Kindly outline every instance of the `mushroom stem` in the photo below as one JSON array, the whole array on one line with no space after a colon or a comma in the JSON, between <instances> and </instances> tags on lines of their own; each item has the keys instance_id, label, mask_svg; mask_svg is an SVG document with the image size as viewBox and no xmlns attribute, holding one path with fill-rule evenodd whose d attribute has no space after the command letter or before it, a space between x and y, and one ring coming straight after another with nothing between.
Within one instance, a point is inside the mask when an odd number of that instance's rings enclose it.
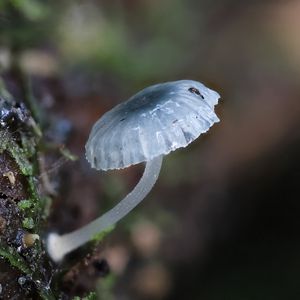
<instances>
[{"instance_id":1,"label":"mushroom stem","mask_svg":"<svg viewBox=\"0 0 300 300\"><path fill-rule=\"evenodd\" d=\"M158 156L146 163L145 169L142 177L133 190L122 200L114 207L103 215L85 226L70 233L61 235L54 233L49 234L47 241L47 249L50 256L55 262L61 261L65 255L83 245L94 238L98 234L109 228L125 216L145 198L154 185L158 177L161 167L163 156Z\"/></svg>"}]
</instances>

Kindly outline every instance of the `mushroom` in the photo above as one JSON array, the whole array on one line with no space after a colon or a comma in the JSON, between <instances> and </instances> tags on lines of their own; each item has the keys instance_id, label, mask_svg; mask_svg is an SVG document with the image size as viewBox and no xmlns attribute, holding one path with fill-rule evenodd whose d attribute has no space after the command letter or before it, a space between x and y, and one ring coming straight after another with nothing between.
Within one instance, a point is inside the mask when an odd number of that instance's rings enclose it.
<instances>
[{"instance_id":1,"label":"mushroom","mask_svg":"<svg viewBox=\"0 0 300 300\"><path fill-rule=\"evenodd\" d=\"M50 256L54 261L58 262L63 259L65 255L83 245L101 232L108 229L130 212L133 208L143 200L153 187L158 177L161 167L163 156L181 147L185 147L197 138L201 134L207 132L212 125L219 120L214 111L214 107L218 102L219 94L198 82L190 80L179 80L181 81L168 82L151 86L139 92L127 101L120 104L102 116L93 127L86 145L86 158L94 169L101 170L122 169L142 162L146 163L144 172L139 182L131 192L113 208L87 225L70 233L59 235L55 233L50 233L47 240L47 249Z\"/></svg>"}]
</instances>

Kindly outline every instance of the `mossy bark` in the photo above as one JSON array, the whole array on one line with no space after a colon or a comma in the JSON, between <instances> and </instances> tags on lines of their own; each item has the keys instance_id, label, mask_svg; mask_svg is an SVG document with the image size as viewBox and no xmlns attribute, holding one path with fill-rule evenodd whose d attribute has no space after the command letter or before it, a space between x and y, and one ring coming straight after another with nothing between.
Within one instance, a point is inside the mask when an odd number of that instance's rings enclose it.
<instances>
[{"instance_id":1,"label":"mossy bark","mask_svg":"<svg viewBox=\"0 0 300 300\"><path fill-rule=\"evenodd\" d=\"M53 268L44 248L42 240L42 228L46 219L47 197L41 195L39 188L38 147L40 137L38 128L29 111L23 104L1 97L0 102L1 115L0 124L0 299L57 299L51 288L51 283L53 272Z\"/></svg>"}]
</instances>

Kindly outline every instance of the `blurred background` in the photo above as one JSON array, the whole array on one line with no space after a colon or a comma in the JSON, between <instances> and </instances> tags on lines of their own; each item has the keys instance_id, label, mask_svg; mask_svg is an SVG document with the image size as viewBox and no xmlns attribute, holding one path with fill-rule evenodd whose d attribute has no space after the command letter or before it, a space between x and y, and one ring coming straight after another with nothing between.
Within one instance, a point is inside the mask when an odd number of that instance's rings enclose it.
<instances>
[{"instance_id":1,"label":"blurred background","mask_svg":"<svg viewBox=\"0 0 300 300\"><path fill-rule=\"evenodd\" d=\"M241 1L237 0L164 0L96 0L76 1L0 0L0 64L1 76L10 92L19 100L30 92L36 111L36 117L44 129L45 138L56 144L63 144L80 159L60 165L60 157L53 153L45 158L45 167L48 171L48 188L53 200L48 229L66 232L85 224L111 207L133 187L143 172L143 165L116 172L98 172L91 170L84 157L84 146L92 125L103 113L144 87L159 82L183 79L197 80L218 91L222 98L216 109L221 121L186 149L179 150L165 158L161 175L154 189L144 202L118 224L116 228L86 260L78 262L66 276L64 289L68 295L83 295L95 289L99 300L150 300L204 299L253 300L300 299L300 207L299 196L300 164L299 152L300 148L300 0Z\"/></svg>"}]
</instances>

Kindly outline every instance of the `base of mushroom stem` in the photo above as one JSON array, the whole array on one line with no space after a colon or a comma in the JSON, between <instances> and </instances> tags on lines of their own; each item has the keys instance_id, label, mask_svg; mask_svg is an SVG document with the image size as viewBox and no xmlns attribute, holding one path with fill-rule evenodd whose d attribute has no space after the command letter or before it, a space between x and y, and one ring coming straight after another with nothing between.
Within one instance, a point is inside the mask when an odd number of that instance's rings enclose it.
<instances>
[{"instance_id":1,"label":"base of mushroom stem","mask_svg":"<svg viewBox=\"0 0 300 300\"><path fill-rule=\"evenodd\" d=\"M67 254L66 251L66 245L64 245L61 236L56 233L50 233L47 239L47 250L49 255L52 259L54 261L57 263L61 261L65 256Z\"/></svg>"}]
</instances>

